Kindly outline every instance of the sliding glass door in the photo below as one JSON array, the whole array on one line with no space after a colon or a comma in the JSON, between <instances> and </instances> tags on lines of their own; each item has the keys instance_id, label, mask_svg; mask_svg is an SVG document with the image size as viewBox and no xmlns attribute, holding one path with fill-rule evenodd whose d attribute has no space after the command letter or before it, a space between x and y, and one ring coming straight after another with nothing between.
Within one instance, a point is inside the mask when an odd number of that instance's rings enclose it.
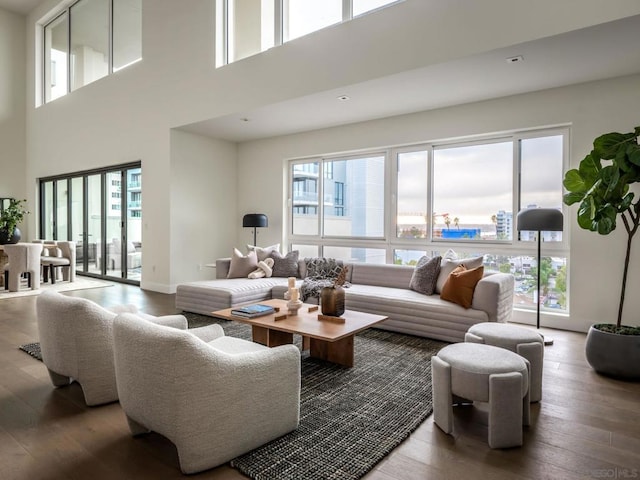
<instances>
[{"instance_id":1,"label":"sliding glass door","mask_svg":"<svg viewBox=\"0 0 640 480\"><path fill-rule=\"evenodd\" d=\"M76 242L76 271L81 274L139 284L142 266L141 209L142 187L140 161L132 164L71 174L40 180L40 226L41 238L45 240L72 240Z\"/></svg>"}]
</instances>

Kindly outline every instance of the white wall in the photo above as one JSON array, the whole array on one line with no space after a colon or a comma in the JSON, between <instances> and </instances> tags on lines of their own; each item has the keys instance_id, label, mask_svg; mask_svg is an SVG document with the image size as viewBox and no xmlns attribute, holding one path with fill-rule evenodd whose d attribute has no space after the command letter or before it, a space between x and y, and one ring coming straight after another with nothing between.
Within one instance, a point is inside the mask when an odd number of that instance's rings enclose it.
<instances>
[{"instance_id":1,"label":"white wall","mask_svg":"<svg viewBox=\"0 0 640 480\"><path fill-rule=\"evenodd\" d=\"M20 16L0 9L0 197L26 198L25 185L26 146L25 133L25 61L26 57L25 44L25 18ZM20 227L25 238L29 238L28 228L26 224ZM29 203L27 208L31 209L33 204Z\"/></svg>"},{"instance_id":2,"label":"white wall","mask_svg":"<svg viewBox=\"0 0 640 480\"><path fill-rule=\"evenodd\" d=\"M227 226L239 224L241 220L236 207L236 144L184 132L173 130L171 134L171 207L169 217L171 221L171 247L170 256L172 260L171 283L170 291L175 291L175 286L183 280L201 280L215 278L215 270L204 265L216 262L216 258L231 256L232 249L236 244L236 230ZM162 286L158 285L156 290L163 290Z\"/></svg>"},{"instance_id":3,"label":"white wall","mask_svg":"<svg viewBox=\"0 0 640 480\"><path fill-rule=\"evenodd\" d=\"M570 124L570 160L572 169L591 150L594 137L610 131L631 132L640 122L637 112L640 111L640 75L544 91L433 111L424 112L241 144L239 148L238 177L246 180L239 183L238 204L239 211L250 211L254 205L262 205L262 210L268 212L270 224L264 243L276 242L283 234L283 220L286 200L283 179L285 159L361 149L413 143L503 131L566 124ZM570 257L570 318L543 315L542 324L584 331L594 322L610 322L616 319L624 256L626 235L621 223L615 233L607 237L579 229L575 220L576 209L572 207L569 221ZM640 296L633 294L640 290L640 241L636 241L632 253L632 267L628 278L625 323L640 325ZM519 313L517 319L525 323L534 321L534 315Z\"/></svg>"},{"instance_id":4,"label":"white wall","mask_svg":"<svg viewBox=\"0 0 640 480\"><path fill-rule=\"evenodd\" d=\"M26 40L27 135L26 198L34 205L37 198L37 178L141 160L144 174L142 287L170 292L175 284L199 276L189 265L184 271L179 258L172 257L173 226L177 212L172 206L172 156L181 153L172 143L170 129L191 123L255 108L513 44L640 13L640 4L634 0L618 0L614 3L595 0L540 0L533 2L495 0L456 2L431 2L408 0L385 10L332 27L216 70L214 58L214 0L143 0L143 61L37 108L39 86L35 68L40 62L36 40L37 23L51 16L60 0L45 0L27 17ZM269 214L270 227L264 230L263 244L280 241L281 208L268 207L253 194L250 201L242 196L249 185L263 192L282 192L281 167L249 181L240 174L243 186L236 196L238 215L255 210ZM238 239L250 238L247 231L238 231L238 218L228 219L228 224L218 226L236 234ZM201 245L189 264L218 253ZM29 218L30 231L36 233L36 214ZM228 187L222 179L214 181L211 188ZM207 216L209 206L202 202L202 218ZM195 224L186 236L198 235ZM333 144L343 141L339 133Z\"/></svg>"}]
</instances>

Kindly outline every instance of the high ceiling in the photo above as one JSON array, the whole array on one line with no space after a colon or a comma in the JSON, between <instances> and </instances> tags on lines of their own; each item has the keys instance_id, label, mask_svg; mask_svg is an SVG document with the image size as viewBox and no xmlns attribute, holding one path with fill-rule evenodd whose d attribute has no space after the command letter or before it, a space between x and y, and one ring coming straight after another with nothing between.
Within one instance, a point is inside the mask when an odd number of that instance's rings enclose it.
<instances>
[{"instance_id":1,"label":"high ceiling","mask_svg":"<svg viewBox=\"0 0 640 480\"><path fill-rule=\"evenodd\" d=\"M640 73L640 14L631 17L476 55L340 88L255 109L182 126L186 130L205 135L233 141L243 141L287 134L456 105L625 75ZM43 0L0 0L0 8L26 15ZM506 59L521 56L523 61L509 63ZM337 98L345 94L350 100L342 101Z\"/></svg>"},{"instance_id":2,"label":"high ceiling","mask_svg":"<svg viewBox=\"0 0 640 480\"><path fill-rule=\"evenodd\" d=\"M456 105L625 75L640 73L640 15L555 36L516 45L475 56L426 67L354 85L252 110L191 124L182 128L192 132L233 141L243 141L287 134ZM522 61L511 63L506 59L521 55ZM345 94L350 98L347 102L338 99Z\"/></svg>"},{"instance_id":3,"label":"high ceiling","mask_svg":"<svg viewBox=\"0 0 640 480\"><path fill-rule=\"evenodd\" d=\"M0 8L5 10L24 15L26 15L38 5L42 0L0 0Z\"/></svg>"}]
</instances>

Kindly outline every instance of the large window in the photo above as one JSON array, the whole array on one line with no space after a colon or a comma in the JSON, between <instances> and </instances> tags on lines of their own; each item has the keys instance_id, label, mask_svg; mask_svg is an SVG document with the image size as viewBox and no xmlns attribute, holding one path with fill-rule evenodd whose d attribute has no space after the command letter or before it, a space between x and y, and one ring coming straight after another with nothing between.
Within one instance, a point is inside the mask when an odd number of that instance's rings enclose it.
<instances>
[{"instance_id":1,"label":"large window","mask_svg":"<svg viewBox=\"0 0 640 480\"><path fill-rule=\"evenodd\" d=\"M566 306L568 245L561 232L543 232L544 250L541 265L537 265L536 232L517 232L517 211L523 208L537 206L562 210L562 179L565 168L567 130L558 130L519 132L494 138L464 142L427 144L336 158L331 157L292 161L289 168L290 202L287 243L293 248L354 262L413 264L423 255L443 255L451 248L461 257L484 255L486 268L514 274L516 281L515 306L534 309L536 298L540 297L543 308L564 310ZM538 268L541 274L542 292L535 291Z\"/></svg>"},{"instance_id":2,"label":"large window","mask_svg":"<svg viewBox=\"0 0 640 480\"><path fill-rule=\"evenodd\" d=\"M40 238L47 240L71 240L76 242L76 269L81 274L118 280L129 283L140 284L142 262L142 190L140 161L130 164L70 174L40 180Z\"/></svg>"},{"instance_id":3,"label":"large window","mask_svg":"<svg viewBox=\"0 0 640 480\"><path fill-rule=\"evenodd\" d=\"M70 11L71 25L70 33L71 80L71 87L72 91L108 75L109 71L109 27L109 0L80 0L72 6Z\"/></svg>"},{"instance_id":4,"label":"large window","mask_svg":"<svg viewBox=\"0 0 640 480\"><path fill-rule=\"evenodd\" d=\"M355 17L402 0L216 0L216 66L221 66L264 51L272 47Z\"/></svg>"},{"instance_id":5,"label":"large window","mask_svg":"<svg viewBox=\"0 0 640 480\"><path fill-rule=\"evenodd\" d=\"M322 170L324 174L321 180L318 174L320 162L316 161L292 164L292 230L297 235L317 235L320 231L322 236L350 238L384 238L384 230L385 155L372 155L372 156L324 160Z\"/></svg>"},{"instance_id":6,"label":"large window","mask_svg":"<svg viewBox=\"0 0 640 480\"><path fill-rule=\"evenodd\" d=\"M141 0L78 0L60 13L57 17L43 26L44 48L43 85L43 98L46 103L140 60L141 56Z\"/></svg>"},{"instance_id":7,"label":"large window","mask_svg":"<svg viewBox=\"0 0 640 480\"><path fill-rule=\"evenodd\" d=\"M316 0L285 0L283 3L283 41L285 42L305 35L342 21L342 0L323 0L321 3Z\"/></svg>"},{"instance_id":8,"label":"large window","mask_svg":"<svg viewBox=\"0 0 640 480\"><path fill-rule=\"evenodd\" d=\"M496 220L499 214L511 210L513 203L513 141L488 143L465 146L437 147L433 148L433 175L436 180L433 184L433 238L451 239L498 240L512 240L504 231L498 232Z\"/></svg>"},{"instance_id":9,"label":"large window","mask_svg":"<svg viewBox=\"0 0 640 480\"><path fill-rule=\"evenodd\" d=\"M44 96L45 102L53 100L68 93L68 16L66 11L44 27L44 46L45 52L44 59L45 63L44 68Z\"/></svg>"}]
</instances>

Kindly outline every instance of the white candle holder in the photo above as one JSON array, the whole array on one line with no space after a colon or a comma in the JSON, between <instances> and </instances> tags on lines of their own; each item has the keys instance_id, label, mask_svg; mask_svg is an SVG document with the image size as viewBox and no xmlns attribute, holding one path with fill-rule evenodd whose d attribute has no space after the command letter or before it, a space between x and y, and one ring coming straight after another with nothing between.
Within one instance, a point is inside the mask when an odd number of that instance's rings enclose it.
<instances>
[{"instance_id":1,"label":"white candle holder","mask_svg":"<svg viewBox=\"0 0 640 480\"><path fill-rule=\"evenodd\" d=\"M288 314L293 316L297 315L298 310L300 309L303 303L300 299L295 301L291 301L287 302L287 304Z\"/></svg>"}]
</instances>

